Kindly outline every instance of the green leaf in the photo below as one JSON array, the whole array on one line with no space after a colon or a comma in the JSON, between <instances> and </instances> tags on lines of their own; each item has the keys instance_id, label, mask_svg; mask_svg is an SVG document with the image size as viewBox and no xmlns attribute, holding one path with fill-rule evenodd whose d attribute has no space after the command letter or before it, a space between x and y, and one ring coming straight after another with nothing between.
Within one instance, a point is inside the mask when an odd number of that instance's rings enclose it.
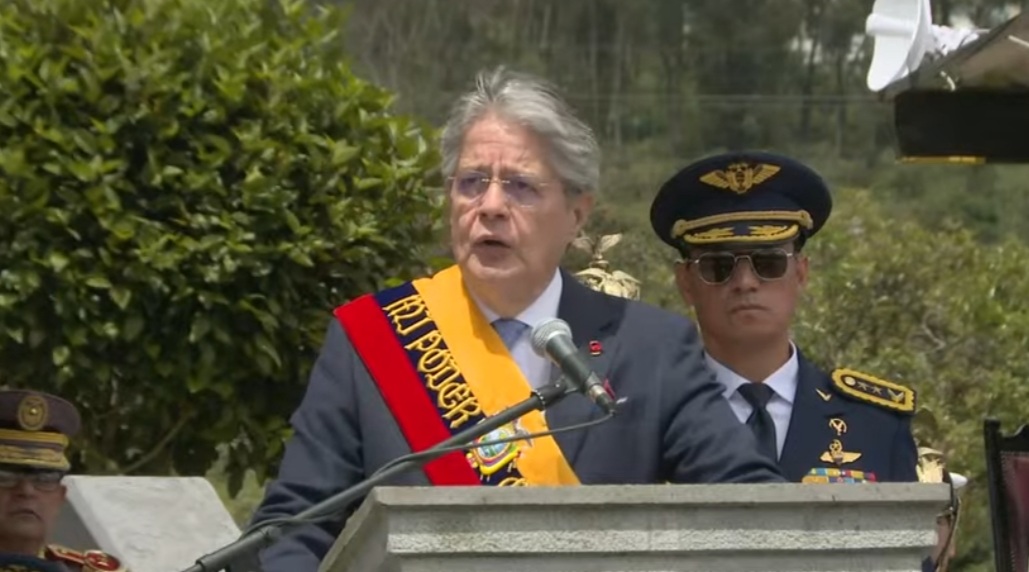
<instances>
[{"instance_id":1,"label":"green leaf","mask_svg":"<svg viewBox=\"0 0 1029 572\"><path fill-rule=\"evenodd\" d=\"M314 267L314 262L307 253L299 251L295 249L291 249L289 252L289 256L291 260L302 266L307 267Z\"/></svg>"},{"instance_id":2,"label":"green leaf","mask_svg":"<svg viewBox=\"0 0 1029 572\"><path fill-rule=\"evenodd\" d=\"M126 288L118 287L114 287L108 292L112 300L120 309L125 310L131 302L132 292Z\"/></svg>"},{"instance_id":3,"label":"green leaf","mask_svg":"<svg viewBox=\"0 0 1029 572\"><path fill-rule=\"evenodd\" d=\"M111 288L111 284L107 277L103 276L96 275L86 278L86 285L92 288L101 289L106 289Z\"/></svg>"},{"instance_id":4,"label":"green leaf","mask_svg":"<svg viewBox=\"0 0 1029 572\"><path fill-rule=\"evenodd\" d=\"M51 252L48 261L51 268L57 272L62 272L68 265L70 261L63 253L57 252Z\"/></svg>"},{"instance_id":5,"label":"green leaf","mask_svg":"<svg viewBox=\"0 0 1029 572\"><path fill-rule=\"evenodd\" d=\"M278 352L274 346L264 334L258 333L254 339L256 347L265 355L272 359L276 368L282 368L282 362Z\"/></svg>"},{"instance_id":6,"label":"green leaf","mask_svg":"<svg viewBox=\"0 0 1029 572\"><path fill-rule=\"evenodd\" d=\"M333 144L331 161L334 166L339 167L343 166L357 156L360 150L358 147L349 145L345 142L340 141Z\"/></svg>"},{"instance_id":7,"label":"green leaf","mask_svg":"<svg viewBox=\"0 0 1029 572\"><path fill-rule=\"evenodd\" d=\"M24 328L17 327L15 328L7 328L5 331L8 337L20 344L24 343L24 338L25 332Z\"/></svg>"},{"instance_id":8,"label":"green leaf","mask_svg":"<svg viewBox=\"0 0 1029 572\"><path fill-rule=\"evenodd\" d=\"M135 341L143 331L145 324L144 318L137 314L131 314L126 319L122 331L123 338L127 341ZM151 357L156 357L158 353L153 353Z\"/></svg>"},{"instance_id":9,"label":"green leaf","mask_svg":"<svg viewBox=\"0 0 1029 572\"><path fill-rule=\"evenodd\" d=\"M52 350L52 362L54 366L60 367L67 363L70 356L70 351L68 347L64 346L58 346Z\"/></svg>"},{"instance_id":10,"label":"green leaf","mask_svg":"<svg viewBox=\"0 0 1029 572\"><path fill-rule=\"evenodd\" d=\"M193 319L189 335L189 342L194 344L203 340L211 329L210 321L205 313L198 313Z\"/></svg>"}]
</instances>

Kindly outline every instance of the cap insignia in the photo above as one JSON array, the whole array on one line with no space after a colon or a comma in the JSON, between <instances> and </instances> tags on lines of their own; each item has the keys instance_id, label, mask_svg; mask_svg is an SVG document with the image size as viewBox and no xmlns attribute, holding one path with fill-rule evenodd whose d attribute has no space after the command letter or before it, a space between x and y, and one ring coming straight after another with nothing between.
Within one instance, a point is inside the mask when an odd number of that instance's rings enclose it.
<instances>
[{"instance_id":1,"label":"cap insignia","mask_svg":"<svg viewBox=\"0 0 1029 572\"><path fill-rule=\"evenodd\" d=\"M18 406L17 417L19 425L23 430L30 431L37 431L43 428L48 420L48 408L46 400L42 397L38 395L30 394L23 398Z\"/></svg>"},{"instance_id":2,"label":"cap insignia","mask_svg":"<svg viewBox=\"0 0 1029 572\"><path fill-rule=\"evenodd\" d=\"M751 236L767 238L774 238L788 233L792 227L791 225L753 225L749 227Z\"/></svg>"},{"instance_id":3,"label":"cap insignia","mask_svg":"<svg viewBox=\"0 0 1029 572\"><path fill-rule=\"evenodd\" d=\"M766 164L750 165L746 163L733 163L723 170L715 170L700 177L701 181L718 188L728 190L738 194L743 194L747 192L753 187L760 184L769 179L780 171L780 166Z\"/></svg>"}]
</instances>

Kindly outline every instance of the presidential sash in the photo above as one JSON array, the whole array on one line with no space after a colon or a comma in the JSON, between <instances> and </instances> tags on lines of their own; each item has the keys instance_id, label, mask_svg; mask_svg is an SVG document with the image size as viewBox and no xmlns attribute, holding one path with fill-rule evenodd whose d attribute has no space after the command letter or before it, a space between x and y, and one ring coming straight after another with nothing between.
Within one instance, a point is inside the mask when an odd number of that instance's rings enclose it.
<instances>
[{"instance_id":1,"label":"presidential sash","mask_svg":"<svg viewBox=\"0 0 1029 572\"><path fill-rule=\"evenodd\" d=\"M528 397L532 389L500 338L465 289L459 268L453 265L430 278L424 278L357 299L336 309L336 316L371 375L413 452L428 448ZM425 473L434 485L553 486L580 483L552 436L450 453L425 465ZM478 439L477 442L549 430L540 411L535 411Z\"/></svg>"}]
</instances>

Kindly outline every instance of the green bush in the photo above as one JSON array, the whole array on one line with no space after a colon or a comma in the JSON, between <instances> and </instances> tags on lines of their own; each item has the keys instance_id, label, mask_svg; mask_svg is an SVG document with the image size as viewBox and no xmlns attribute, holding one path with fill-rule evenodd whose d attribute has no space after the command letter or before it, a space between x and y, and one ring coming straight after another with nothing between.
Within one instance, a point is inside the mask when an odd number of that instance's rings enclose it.
<instances>
[{"instance_id":1,"label":"green bush","mask_svg":"<svg viewBox=\"0 0 1029 572\"><path fill-rule=\"evenodd\" d=\"M810 242L812 276L808 295L796 322L797 343L825 367L852 367L916 388L920 405L930 416L916 418L916 434L921 444L944 451L952 469L971 478L965 493L965 513L960 526L956 570L991 570L991 532L988 518L982 420L989 415L1001 419L1008 431L1029 420L1024 404L1029 400L1029 358L1024 350L1029 339L1029 278L1024 269L1029 247L1011 236L986 246L978 241L971 230L953 225L931 230L914 221L898 217L868 192L845 191L837 194L837 207L824 232Z\"/></svg>"},{"instance_id":2,"label":"green bush","mask_svg":"<svg viewBox=\"0 0 1029 572\"><path fill-rule=\"evenodd\" d=\"M439 221L431 132L412 120L390 113L391 94L352 75L340 50L341 11L286 0L279 4L261 0L11 0L0 7L0 384L54 391L80 404L85 422L76 467L96 473L204 473L217 457L216 445L229 443L228 471L235 490L246 466L262 479L280 455L289 413L297 404L333 307L360 293L423 270L421 245L432 243Z\"/></svg>"}]
</instances>

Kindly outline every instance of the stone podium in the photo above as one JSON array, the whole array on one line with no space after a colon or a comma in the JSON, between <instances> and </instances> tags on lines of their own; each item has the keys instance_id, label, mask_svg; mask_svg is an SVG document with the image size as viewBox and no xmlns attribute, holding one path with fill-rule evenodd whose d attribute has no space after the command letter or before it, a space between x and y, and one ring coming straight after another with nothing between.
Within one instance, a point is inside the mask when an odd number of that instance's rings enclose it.
<instances>
[{"instance_id":1,"label":"stone podium","mask_svg":"<svg viewBox=\"0 0 1029 572\"><path fill-rule=\"evenodd\" d=\"M376 488L352 516L318 572L464 572L469 571L592 572L720 571L761 572L920 572L922 562L936 544L935 517L949 502L949 490L945 484L884 483L876 484L812 484L589 486L552 488L434 487Z\"/></svg>"}]
</instances>

